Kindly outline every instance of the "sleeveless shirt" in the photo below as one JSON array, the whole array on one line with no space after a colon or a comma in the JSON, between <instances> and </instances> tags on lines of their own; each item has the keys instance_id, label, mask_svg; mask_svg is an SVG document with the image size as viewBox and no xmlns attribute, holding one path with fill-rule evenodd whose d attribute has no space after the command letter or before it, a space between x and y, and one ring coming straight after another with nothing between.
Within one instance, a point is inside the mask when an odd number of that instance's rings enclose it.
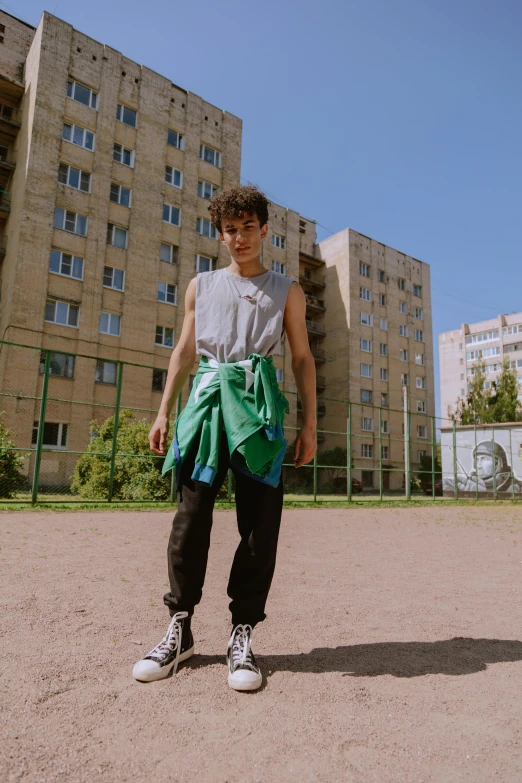
<instances>
[{"instance_id":1,"label":"sleeveless shirt","mask_svg":"<svg viewBox=\"0 0 522 783\"><path fill-rule=\"evenodd\" d=\"M283 331L283 318L288 292L293 280L286 276L271 270L250 278L243 278L233 274L225 267L212 271L198 273L196 283L195 331L196 353L225 363L245 360L253 352L265 357L278 352ZM257 301L253 302L241 297L245 295L255 297Z\"/></svg>"}]
</instances>

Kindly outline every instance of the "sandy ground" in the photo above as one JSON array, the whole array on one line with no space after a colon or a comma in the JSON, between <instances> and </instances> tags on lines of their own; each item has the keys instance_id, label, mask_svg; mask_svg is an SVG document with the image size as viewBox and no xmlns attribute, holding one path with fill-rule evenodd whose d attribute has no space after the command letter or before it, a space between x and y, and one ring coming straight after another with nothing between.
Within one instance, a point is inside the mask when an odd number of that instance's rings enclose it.
<instances>
[{"instance_id":1,"label":"sandy ground","mask_svg":"<svg viewBox=\"0 0 522 783\"><path fill-rule=\"evenodd\" d=\"M265 676L261 691L238 694L227 687L224 657L229 629L226 583L237 538L234 511L216 511L205 593L193 623L197 653L175 676L154 684L140 684L131 679L132 664L160 640L170 619L161 599L167 585L165 553L173 512L0 513L1 624L0 659L0 781L165 782L379 781L517 781L522 781L522 615L520 592L522 565L522 511L520 507L484 508L449 508L284 510L277 571L267 609L268 620L255 631L253 646Z\"/></svg>"}]
</instances>

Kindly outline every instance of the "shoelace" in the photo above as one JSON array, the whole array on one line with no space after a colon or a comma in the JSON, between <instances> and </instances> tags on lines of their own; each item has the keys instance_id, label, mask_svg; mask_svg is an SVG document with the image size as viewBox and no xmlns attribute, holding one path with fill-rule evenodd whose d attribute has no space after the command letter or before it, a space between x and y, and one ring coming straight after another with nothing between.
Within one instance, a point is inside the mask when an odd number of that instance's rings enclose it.
<instances>
[{"instance_id":1,"label":"shoelace","mask_svg":"<svg viewBox=\"0 0 522 783\"><path fill-rule=\"evenodd\" d=\"M179 612L173 616L170 623L165 636L161 642L145 657L154 660L160 660L176 649L176 655L173 674L177 673L178 661L181 651L182 625L180 621L189 615L187 612Z\"/></svg>"},{"instance_id":2,"label":"shoelace","mask_svg":"<svg viewBox=\"0 0 522 783\"><path fill-rule=\"evenodd\" d=\"M252 636L252 629L250 625L238 625L234 630L234 636L231 653L232 663L233 670L238 666L245 666L252 669L256 669L253 661L251 648Z\"/></svg>"}]
</instances>

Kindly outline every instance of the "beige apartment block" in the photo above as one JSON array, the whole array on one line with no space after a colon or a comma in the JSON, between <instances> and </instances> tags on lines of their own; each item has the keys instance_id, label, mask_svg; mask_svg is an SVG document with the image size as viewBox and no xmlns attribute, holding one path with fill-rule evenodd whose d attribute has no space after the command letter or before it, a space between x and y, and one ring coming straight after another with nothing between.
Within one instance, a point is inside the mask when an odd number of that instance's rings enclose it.
<instances>
[{"instance_id":1,"label":"beige apartment block","mask_svg":"<svg viewBox=\"0 0 522 783\"><path fill-rule=\"evenodd\" d=\"M484 363L486 367L486 388L491 388L491 384L497 379L506 360L519 377L521 388L519 396L522 402L522 312L512 314L500 315L494 318L471 324L462 324L459 329L439 334L440 387L441 403L441 415L446 418L455 409L459 399L465 399L472 376L477 365Z\"/></svg>"},{"instance_id":2,"label":"beige apartment block","mask_svg":"<svg viewBox=\"0 0 522 783\"><path fill-rule=\"evenodd\" d=\"M404 458L403 423L403 385L406 383L411 437L410 458L413 469L418 469L422 453L431 454L432 419L435 414L430 273L429 265L348 228L318 243L316 254L326 265L326 282L323 299L327 314L327 336L324 342L326 354L325 373L328 398L350 400L352 412L352 451L354 475L361 478L365 486L378 487L378 469L382 466L384 472L384 489L399 489L403 480ZM326 399L323 429L340 430L339 423L348 417L347 406ZM346 447L346 440L338 437L335 444Z\"/></svg>"},{"instance_id":3,"label":"beige apartment block","mask_svg":"<svg viewBox=\"0 0 522 783\"><path fill-rule=\"evenodd\" d=\"M229 264L229 258L208 219L208 201L213 189L240 182L242 121L111 48L89 38L56 17L44 12L37 30L0 11L4 40L0 52L0 169L3 178L0 204L1 280L0 336L6 341L95 357L76 360L73 373L51 376L46 421L60 425L61 446L74 451L85 449L91 417L103 421L115 403L117 361L151 365L149 369L124 366L121 405L139 410L157 409L161 397L162 377L183 322L185 289L196 272ZM31 398L41 396L40 352L3 346L0 355L0 380L5 421L19 444L30 445L39 406ZM58 454L42 466L49 482L67 482L73 463ZM71 405L78 399L86 405Z\"/></svg>"}]
</instances>

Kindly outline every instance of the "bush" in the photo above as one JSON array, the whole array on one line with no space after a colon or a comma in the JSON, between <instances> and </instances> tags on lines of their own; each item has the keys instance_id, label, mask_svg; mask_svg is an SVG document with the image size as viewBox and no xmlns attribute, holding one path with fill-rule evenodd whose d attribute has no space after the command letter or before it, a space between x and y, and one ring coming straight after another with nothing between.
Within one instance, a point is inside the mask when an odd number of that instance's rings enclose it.
<instances>
[{"instance_id":1,"label":"bush","mask_svg":"<svg viewBox=\"0 0 522 783\"><path fill-rule=\"evenodd\" d=\"M23 457L14 450L15 444L9 437L11 433L0 421L0 498L5 498L9 499L15 497L17 493L26 483L26 478L19 472L23 465Z\"/></svg>"}]
</instances>

